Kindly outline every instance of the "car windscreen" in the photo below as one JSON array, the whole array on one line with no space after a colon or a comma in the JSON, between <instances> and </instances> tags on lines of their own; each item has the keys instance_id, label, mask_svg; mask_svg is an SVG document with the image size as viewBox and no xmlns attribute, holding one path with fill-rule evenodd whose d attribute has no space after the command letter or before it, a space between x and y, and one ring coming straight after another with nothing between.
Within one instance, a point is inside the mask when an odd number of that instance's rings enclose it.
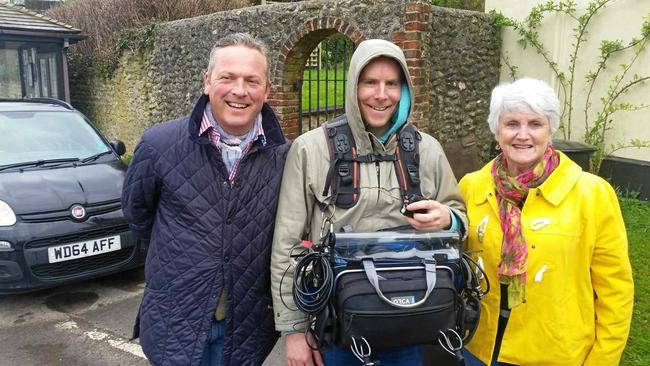
<instances>
[{"instance_id":1,"label":"car windscreen","mask_svg":"<svg viewBox=\"0 0 650 366\"><path fill-rule=\"evenodd\" d=\"M44 160L65 159L82 159L111 150L109 147L86 120L81 115L74 112L62 111L1 111L0 116L0 166L5 165Z\"/></svg>"}]
</instances>

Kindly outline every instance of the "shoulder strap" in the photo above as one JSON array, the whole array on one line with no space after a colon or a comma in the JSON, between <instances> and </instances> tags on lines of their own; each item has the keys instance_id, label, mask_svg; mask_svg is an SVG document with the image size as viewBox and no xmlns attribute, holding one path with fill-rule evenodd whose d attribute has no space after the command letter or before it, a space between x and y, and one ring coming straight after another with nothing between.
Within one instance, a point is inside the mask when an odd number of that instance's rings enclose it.
<instances>
[{"instance_id":1,"label":"shoulder strap","mask_svg":"<svg viewBox=\"0 0 650 366\"><path fill-rule=\"evenodd\" d=\"M398 144L396 152L398 159L395 160L395 168L399 183L402 200L405 202L413 195L421 196L419 172L419 142L422 138L420 134L412 123L407 123L398 134Z\"/></svg>"},{"instance_id":2,"label":"shoulder strap","mask_svg":"<svg viewBox=\"0 0 650 366\"><path fill-rule=\"evenodd\" d=\"M330 165L327 175L323 195L327 196L331 192L331 202L340 208L349 208L355 205L359 197L359 182L360 178L359 163L369 163L379 161L393 161L399 183L402 200L406 202L411 195L421 195L419 173L419 156L418 149L421 136L414 126L408 122L398 133L398 144L395 155L386 156L374 155L368 155L358 156L354 140L350 128L344 115L322 125L327 140L330 156Z\"/></svg>"},{"instance_id":3,"label":"shoulder strap","mask_svg":"<svg viewBox=\"0 0 650 366\"><path fill-rule=\"evenodd\" d=\"M354 206L358 200L359 192L358 181L359 183L359 162L355 160L357 156L355 143L350 128L344 115L338 117L331 121L324 124L323 129L326 135L330 154L330 167L327 174L323 195L327 196L331 187L331 202L342 208L349 208Z\"/></svg>"}]
</instances>

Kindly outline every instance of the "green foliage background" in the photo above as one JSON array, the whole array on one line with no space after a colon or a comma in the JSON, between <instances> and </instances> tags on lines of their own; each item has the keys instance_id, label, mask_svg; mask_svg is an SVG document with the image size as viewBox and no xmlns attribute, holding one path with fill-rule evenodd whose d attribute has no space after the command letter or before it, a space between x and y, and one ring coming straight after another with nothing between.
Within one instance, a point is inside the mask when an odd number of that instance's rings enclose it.
<instances>
[{"instance_id":1,"label":"green foliage background","mask_svg":"<svg viewBox=\"0 0 650 366\"><path fill-rule=\"evenodd\" d=\"M639 110L650 107L648 103L631 103L621 100L631 89L642 87L650 78L647 74L640 75L634 72L632 68L650 40L650 13L645 16L638 36L628 41L600 39L599 57L584 75L578 72L576 66L585 62L582 53L587 46L590 22L599 15L616 0L593 0L588 3L586 9L582 10L574 0L549 0L533 7L526 18L520 21L492 11L495 25L501 27L510 27L517 33L519 45L524 49L530 48L541 57L559 82L560 88L558 94L561 102L560 131L564 139L571 140L574 125L581 119L584 124L584 142L595 147L596 151L591 158L591 172L598 173L603 159L614 152L626 148L650 148L650 141L637 139L607 143L606 133L613 128L614 114L619 111L627 112ZM575 26L570 37L563 46L570 48L568 65L562 65L555 61L549 45L542 42L539 31L543 26L543 20L548 16L566 16ZM615 71L609 80L602 80L608 86L603 90L594 87L597 80L608 66ZM510 75L513 80L518 78L518 66L513 64L504 50L502 61L509 70ZM586 93L584 105L578 105L577 96L581 93ZM619 57L616 61L612 61L615 55ZM593 104L599 99L601 104ZM648 69L640 68L642 73ZM581 110L585 113L573 113ZM585 84L581 90L582 80ZM618 67L613 62L619 62ZM619 58L625 56L624 61Z\"/></svg>"},{"instance_id":2,"label":"green foliage background","mask_svg":"<svg viewBox=\"0 0 650 366\"><path fill-rule=\"evenodd\" d=\"M619 198L626 226L629 244L629 254L633 271L635 290L635 300L631 330L621 364L625 366L645 366L650 365L650 237L650 202L644 202L636 199L623 197Z\"/></svg>"}]
</instances>

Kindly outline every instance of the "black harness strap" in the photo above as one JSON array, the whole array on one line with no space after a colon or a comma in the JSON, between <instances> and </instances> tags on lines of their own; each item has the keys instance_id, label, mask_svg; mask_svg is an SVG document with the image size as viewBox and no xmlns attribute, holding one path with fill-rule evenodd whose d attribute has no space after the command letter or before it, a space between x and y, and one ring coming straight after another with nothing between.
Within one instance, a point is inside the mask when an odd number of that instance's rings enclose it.
<instances>
[{"instance_id":1,"label":"black harness strap","mask_svg":"<svg viewBox=\"0 0 650 366\"><path fill-rule=\"evenodd\" d=\"M330 165L327 175L323 195L327 196L331 189L331 202L342 208L352 208L359 199L360 163L372 163L386 161L393 161L398 178L402 200L406 201L408 196L413 194L420 195L419 164L418 143L421 137L413 125L409 123L402 128L398 135L399 143L395 154L387 155L370 154L366 155L357 155L355 142L345 116L341 116L323 125L327 140L330 153Z\"/></svg>"},{"instance_id":2,"label":"black harness strap","mask_svg":"<svg viewBox=\"0 0 650 366\"><path fill-rule=\"evenodd\" d=\"M329 169L327 175L323 195L327 196L331 187L332 197L332 202L337 206L344 208L349 208L354 206L358 200L359 192L358 182L359 180L359 162L357 158L355 142L345 116L343 115L323 125L323 127L327 137L331 160Z\"/></svg>"},{"instance_id":3,"label":"black harness strap","mask_svg":"<svg viewBox=\"0 0 650 366\"><path fill-rule=\"evenodd\" d=\"M396 149L396 154L398 158L395 161L395 168L398 178L402 198L405 203L409 197L414 195L421 196L419 172L419 141L421 141L421 135L412 124L408 123L400 131L398 135L398 145Z\"/></svg>"},{"instance_id":4,"label":"black harness strap","mask_svg":"<svg viewBox=\"0 0 650 366\"><path fill-rule=\"evenodd\" d=\"M388 155L378 155L371 154L367 155L362 155L358 156L353 160L362 163L370 163L386 161L395 161L397 160L397 156L396 154Z\"/></svg>"}]
</instances>

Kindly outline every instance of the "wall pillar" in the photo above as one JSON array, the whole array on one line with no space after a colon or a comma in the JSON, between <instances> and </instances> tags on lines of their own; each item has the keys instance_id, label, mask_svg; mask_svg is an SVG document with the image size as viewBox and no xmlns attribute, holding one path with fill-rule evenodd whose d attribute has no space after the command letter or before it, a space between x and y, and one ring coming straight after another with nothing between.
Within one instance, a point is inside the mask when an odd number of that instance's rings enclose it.
<instances>
[{"instance_id":1,"label":"wall pillar","mask_svg":"<svg viewBox=\"0 0 650 366\"><path fill-rule=\"evenodd\" d=\"M431 6L427 3L416 1L414 2L405 2L406 20L403 31L395 32L391 34L391 41L401 48L404 52L411 77L413 85L413 94L412 98L413 108L410 121L416 125L421 126L428 126L430 94L429 91L429 79L427 69L422 57L423 56L424 34L429 24Z\"/></svg>"}]
</instances>

